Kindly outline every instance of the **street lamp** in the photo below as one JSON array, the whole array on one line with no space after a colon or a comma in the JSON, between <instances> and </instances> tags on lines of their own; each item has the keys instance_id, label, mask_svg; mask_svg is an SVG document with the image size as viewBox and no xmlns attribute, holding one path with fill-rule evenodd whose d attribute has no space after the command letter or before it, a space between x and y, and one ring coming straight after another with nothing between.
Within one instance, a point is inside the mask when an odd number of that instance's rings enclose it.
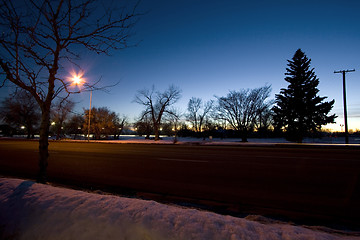
<instances>
[{"instance_id":1,"label":"street lamp","mask_svg":"<svg viewBox=\"0 0 360 240\"><path fill-rule=\"evenodd\" d=\"M74 85L82 85L84 81L83 77L84 73L82 71L78 73L74 72L71 73L72 77L72 81ZM90 103L89 110L88 127L88 135L87 133L88 139L88 143L90 140L90 125L91 113L92 95L92 89L90 86Z\"/></svg>"},{"instance_id":2,"label":"street lamp","mask_svg":"<svg viewBox=\"0 0 360 240\"><path fill-rule=\"evenodd\" d=\"M80 75L77 74L74 74L73 77L73 84L76 85L81 85L82 81L82 75L78 74Z\"/></svg>"}]
</instances>

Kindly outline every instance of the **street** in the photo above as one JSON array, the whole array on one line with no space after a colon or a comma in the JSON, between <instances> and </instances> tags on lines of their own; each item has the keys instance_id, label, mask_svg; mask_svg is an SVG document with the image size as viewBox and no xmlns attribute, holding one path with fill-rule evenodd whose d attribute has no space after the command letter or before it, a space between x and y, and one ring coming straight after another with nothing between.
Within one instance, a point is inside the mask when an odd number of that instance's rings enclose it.
<instances>
[{"instance_id":1,"label":"street","mask_svg":"<svg viewBox=\"0 0 360 240\"><path fill-rule=\"evenodd\" d=\"M48 170L48 182L95 190L108 191L120 194L145 198L165 202L174 202L191 206L207 207L218 212L237 214L258 214L282 219L316 224L321 223L340 225L353 225L360 227L358 221L360 214L360 148L332 147L291 147L279 146L263 147L223 146L168 145L148 144L116 144L61 142L51 141L49 148L50 155ZM38 149L38 141L0 140L0 175L23 177L35 179L37 173Z\"/></svg>"}]
</instances>

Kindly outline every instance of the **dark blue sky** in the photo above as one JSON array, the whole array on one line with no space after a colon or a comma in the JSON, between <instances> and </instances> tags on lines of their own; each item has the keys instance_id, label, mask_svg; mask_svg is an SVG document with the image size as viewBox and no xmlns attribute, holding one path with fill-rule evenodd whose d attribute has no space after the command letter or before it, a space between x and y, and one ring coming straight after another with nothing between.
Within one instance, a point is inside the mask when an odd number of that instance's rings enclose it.
<instances>
[{"instance_id":1,"label":"dark blue sky","mask_svg":"<svg viewBox=\"0 0 360 240\"><path fill-rule=\"evenodd\" d=\"M298 0L246 1L226 0L222 1L196 0L169 1L161 0L141 0L139 11L150 11L141 17L135 28L134 42L141 41L138 46L113 53L112 57L85 55L81 63L86 71L85 75L89 81L95 81L102 75L102 84L106 85L120 81L119 85L111 89L111 93L93 92L93 105L98 107L105 106L118 113L128 115L131 121L141 113L142 106L132 102L137 90L154 85L158 90L163 90L171 84L176 85L182 89L182 98L177 105L185 113L188 100L192 97L199 97L205 100L215 99L213 95L224 96L231 90L260 87L270 83L273 89L271 99L283 88L288 86L283 77L287 66L287 59L291 59L296 50L300 47L312 61L312 66L320 80L320 94L336 101L333 111L339 116L333 128L340 129L339 123L343 123L342 78L341 74L333 74L334 70L350 69L355 68L356 72L347 75L347 84L349 128L360 128L360 100L359 96L360 82L360 1L334 1ZM83 106L88 108L90 93L81 93L72 99L78 102L77 109L80 113Z\"/></svg>"}]
</instances>

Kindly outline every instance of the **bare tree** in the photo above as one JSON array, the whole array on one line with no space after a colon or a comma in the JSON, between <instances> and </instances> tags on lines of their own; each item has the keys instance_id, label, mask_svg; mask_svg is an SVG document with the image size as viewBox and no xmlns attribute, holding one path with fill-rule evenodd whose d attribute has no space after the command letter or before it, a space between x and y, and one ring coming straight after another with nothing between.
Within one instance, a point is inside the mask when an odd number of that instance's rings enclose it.
<instances>
[{"instance_id":1,"label":"bare tree","mask_svg":"<svg viewBox=\"0 0 360 240\"><path fill-rule=\"evenodd\" d=\"M218 101L217 109L217 119L224 120L229 123L232 128L236 130L241 132L242 136L242 141L246 142L247 140L248 133L252 131L258 119L259 113L265 110L268 104L266 100L270 95L271 90L271 86L266 86L258 88L236 91L230 91L226 97L217 97Z\"/></svg>"},{"instance_id":2,"label":"bare tree","mask_svg":"<svg viewBox=\"0 0 360 240\"><path fill-rule=\"evenodd\" d=\"M273 113L272 109L271 109L274 103L274 101L267 101L266 104L264 104L263 108L259 109L258 114L258 119L256 123L256 125L257 131L261 134L266 134L270 129L273 124Z\"/></svg>"},{"instance_id":3,"label":"bare tree","mask_svg":"<svg viewBox=\"0 0 360 240\"><path fill-rule=\"evenodd\" d=\"M153 126L155 137L155 141L159 140L159 129L161 125L161 120L164 114L175 115L175 113L171 111L170 107L180 99L181 95L181 90L173 85L168 87L168 89L163 92L155 91L154 85L151 90L147 89L139 90L135 97L133 101L146 107L142 114L140 120L146 117L150 117Z\"/></svg>"},{"instance_id":4,"label":"bare tree","mask_svg":"<svg viewBox=\"0 0 360 240\"><path fill-rule=\"evenodd\" d=\"M114 139L119 139L119 138L123 131L125 127L128 123L128 119L127 116L124 115L120 117L118 116L117 116L114 123L115 128L113 133L114 135Z\"/></svg>"},{"instance_id":5,"label":"bare tree","mask_svg":"<svg viewBox=\"0 0 360 240\"><path fill-rule=\"evenodd\" d=\"M106 138L110 135L114 135L117 134L119 126L119 118L117 114L106 107L100 107L98 108L94 107L91 109L90 122L90 132L94 134L94 138L97 139L101 139L102 137ZM89 111L87 108L84 112L85 120L83 126L83 132L87 132L89 124L88 119L89 121Z\"/></svg>"},{"instance_id":6,"label":"bare tree","mask_svg":"<svg viewBox=\"0 0 360 240\"><path fill-rule=\"evenodd\" d=\"M188 121L190 121L192 125L195 132L202 132L204 123L207 116L209 114L213 107L213 100L208 101L205 103L203 103L202 99L193 97L189 100L187 111L188 109L188 113L186 116Z\"/></svg>"},{"instance_id":7,"label":"bare tree","mask_svg":"<svg viewBox=\"0 0 360 240\"><path fill-rule=\"evenodd\" d=\"M73 109L75 104L73 101L67 100L63 100L65 101L60 101L56 103L52 110L52 116L51 118L53 123L55 123L56 140L59 140L62 134L62 131L64 127L65 122Z\"/></svg>"},{"instance_id":8,"label":"bare tree","mask_svg":"<svg viewBox=\"0 0 360 240\"><path fill-rule=\"evenodd\" d=\"M139 136L145 135L145 138L148 139L150 138L150 133L151 135L153 131L152 124L152 123L149 116L145 115L143 117L138 120L135 124L136 131Z\"/></svg>"},{"instance_id":9,"label":"bare tree","mask_svg":"<svg viewBox=\"0 0 360 240\"><path fill-rule=\"evenodd\" d=\"M57 1L45 0L38 1L32 0L24 0L14 1L0 0L0 75L5 77L4 83L9 81L27 91L34 97L41 109L42 115L41 120L39 146L39 169L38 182L46 182L46 170L48 163L48 141L50 110L53 99L65 93L64 97L71 93L70 82L60 73L64 63L76 63L84 49L91 52L109 54L111 50L121 49L127 47L130 31L136 20L135 7L131 9L124 8L118 9L114 6L106 5L108 1L90 0L61 0ZM85 89L93 86L83 85Z\"/></svg>"},{"instance_id":10,"label":"bare tree","mask_svg":"<svg viewBox=\"0 0 360 240\"><path fill-rule=\"evenodd\" d=\"M2 110L0 111L0 115L4 120L7 123L15 127L25 126L25 129L27 133L27 138L33 137L35 128L39 127L37 126L40 119L40 110L36 102L30 94L24 90L16 91L16 92L2 102Z\"/></svg>"},{"instance_id":11,"label":"bare tree","mask_svg":"<svg viewBox=\"0 0 360 240\"><path fill-rule=\"evenodd\" d=\"M181 109L175 108L173 108L169 111L173 114L167 114L165 119L168 124L169 127L171 127L171 131L170 132L175 135L174 136L173 142L176 143L177 143L178 139L177 132L178 134L178 129L180 125L179 121L180 121L181 116L183 115L180 110Z\"/></svg>"},{"instance_id":12,"label":"bare tree","mask_svg":"<svg viewBox=\"0 0 360 240\"><path fill-rule=\"evenodd\" d=\"M82 127L85 121L83 116L77 114L73 114L70 119L66 122L65 127L65 132L68 134L74 134L74 140L76 139L77 135L81 134L83 131L82 132Z\"/></svg>"}]
</instances>

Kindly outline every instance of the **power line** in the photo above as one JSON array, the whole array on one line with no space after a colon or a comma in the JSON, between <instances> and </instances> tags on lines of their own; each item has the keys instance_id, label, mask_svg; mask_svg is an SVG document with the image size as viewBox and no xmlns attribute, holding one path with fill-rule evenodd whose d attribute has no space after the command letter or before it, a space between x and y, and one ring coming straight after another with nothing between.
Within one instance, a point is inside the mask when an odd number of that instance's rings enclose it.
<instances>
[{"instance_id":1,"label":"power line","mask_svg":"<svg viewBox=\"0 0 360 240\"><path fill-rule=\"evenodd\" d=\"M345 143L348 144L349 142L348 124L347 121L347 114L346 97L346 90L345 77L346 73L350 72L354 72L356 70L354 69L350 70L346 70L334 71L334 73L342 73L343 77L343 94L344 110L345 128Z\"/></svg>"}]
</instances>

